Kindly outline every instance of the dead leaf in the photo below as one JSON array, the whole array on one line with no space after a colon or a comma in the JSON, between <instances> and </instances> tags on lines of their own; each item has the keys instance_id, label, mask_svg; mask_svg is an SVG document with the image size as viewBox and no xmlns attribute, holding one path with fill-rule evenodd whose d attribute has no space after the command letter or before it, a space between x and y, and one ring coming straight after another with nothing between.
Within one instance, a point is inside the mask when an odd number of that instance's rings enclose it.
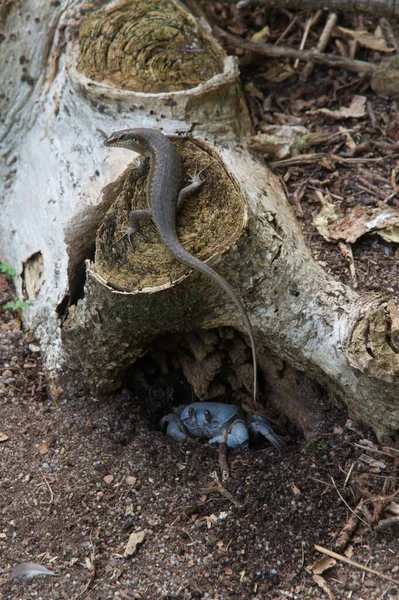
<instances>
[{"instance_id":1,"label":"dead leaf","mask_svg":"<svg viewBox=\"0 0 399 600\"><path fill-rule=\"evenodd\" d=\"M379 25L373 33L363 30L355 31L341 27L336 27L333 32L336 34L340 33L344 37L349 38L355 41L360 45L369 49L381 52L390 53L394 51L394 48L388 46L380 26Z\"/></svg>"},{"instance_id":2,"label":"dead leaf","mask_svg":"<svg viewBox=\"0 0 399 600\"><path fill-rule=\"evenodd\" d=\"M319 587L325 591L330 599L330 600L334 600L335 599L335 595L327 584L327 583L324 578L318 575L313 575L313 579Z\"/></svg>"},{"instance_id":3,"label":"dead leaf","mask_svg":"<svg viewBox=\"0 0 399 600\"><path fill-rule=\"evenodd\" d=\"M268 25L264 27L259 31L254 33L251 37L251 41L257 43L261 43L267 41L270 35L270 28Z\"/></svg>"},{"instance_id":4,"label":"dead leaf","mask_svg":"<svg viewBox=\"0 0 399 600\"><path fill-rule=\"evenodd\" d=\"M385 208L387 209L365 207L361 205L356 205L352 210L348 211L344 217L336 222L328 226L329 235L331 240L343 240L348 243L354 243L362 236L368 233L377 233L386 240L385 236L390 237L390 241L394 241L395 237L399 239L399 210L394 208Z\"/></svg>"},{"instance_id":5,"label":"dead leaf","mask_svg":"<svg viewBox=\"0 0 399 600\"><path fill-rule=\"evenodd\" d=\"M103 480L104 480L105 483L110 484L111 484L114 479L114 476L111 474L104 476Z\"/></svg>"},{"instance_id":6,"label":"dead leaf","mask_svg":"<svg viewBox=\"0 0 399 600\"><path fill-rule=\"evenodd\" d=\"M0 274L0 293L2 293L6 291L9 287L10 285L6 277L2 274Z\"/></svg>"},{"instance_id":7,"label":"dead leaf","mask_svg":"<svg viewBox=\"0 0 399 600\"><path fill-rule=\"evenodd\" d=\"M296 497L301 495L301 491L293 482L290 486L292 491Z\"/></svg>"},{"instance_id":8,"label":"dead leaf","mask_svg":"<svg viewBox=\"0 0 399 600\"><path fill-rule=\"evenodd\" d=\"M382 572L356 562L351 559L344 556L328 549L315 544L314 546L316 550L331 557L350 565L363 570L364 571L375 575L384 579L392 582L396 585L398 585L398 581Z\"/></svg>"},{"instance_id":9,"label":"dead leaf","mask_svg":"<svg viewBox=\"0 0 399 600\"><path fill-rule=\"evenodd\" d=\"M385 241L395 243L399 243L399 229L398 225L393 227L388 227L388 228L377 231L376 232L379 236L383 238Z\"/></svg>"},{"instance_id":10,"label":"dead leaf","mask_svg":"<svg viewBox=\"0 0 399 600\"><path fill-rule=\"evenodd\" d=\"M0 442L3 442L8 440L9 438L10 437L6 434L2 432L0 432Z\"/></svg>"},{"instance_id":11,"label":"dead leaf","mask_svg":"<svg viewBox=\"0 0 399 600\"><path fill-rule=\"evenodd\" d=\"M138 545L142 543L144 540L145 536L145 532L143 531L139 531L137 532L133 532L130 536L124 552L124 557L128 557L133 555L136 553Z\"/></svg>"},{"instance_id":12,"label":"dead leaf","mask_svg":"<svg viewBox=\"0 0 399 600\"><path fill-rule=\"evenodd\" d=\"M272 66L264 72L260 76L270 82L277 83L281 83L291 77L295 71L289 64L284 65L282 64L278 64L280 65Z\"/></svg>"},{"instance_id":13,"label":"dead leaf","mask_svg":"<svg viewBox=\"0 0 399 600\"><path fill-rule=\"evenodd\" d=\"M310 114L315 114L320 113L330 117L337 120L349 118L360 118L366 116L366 97L355 94L349 107L342 107L339 109L334 111L326 108L317 109L313 111L309 111Z\"/></svg>"},{"instance_id":14,"label":"dead leaf","mask_svg":"<svg viewBox=\"0 0 399 600\"><path fill-rule=\"evenodd\" d=\"M224 542L220 540L216 542L216 547L217 545L218 549L220 552L225 551Z\"/></svg>"},{"instance_id":15,"label":"dead leaf","mask_svg":"<svg viewBox=\"0 0 399 600\"><path fill-rule=\"evenodd\" d=\"M263 132L251 137L251 149L267 154L270 159L283 159L290 155L295 146L299 146L301 139L309 133L307 129L302 126L287 126L271 125L263 128Z\"/></svg>"},{"instance_id":16,"label":"dead leaf","mask_svg":"<svg viewBox=\"0 0 399 600\"><path fill-rule=\"evenodd\" d=\"M39 353L41 349L39 345L32 343L30 343L28 347L29 347L29 350L33 353Z\"/></svg>"},{"instance_id":17,"label":"dead leaf","mask_svg":"<svg viewBox=\"0 0 399 600\"><path fill-rule=\"evenodd\" d=\"M218 519L216 515L215 514L211 514L211 515L205 517L207 526L208 530L209 529L216 523L217 523Z\"/></svg>"},{"instance_id":18,"label":"dead leaf","mask_svg":"<svg viewBox=\"0 0 399 600\"><path fill-rule=\"evenodd\" d=\"M301 111L309 109L313 106L314 106L316 102L314 98L307 100L300 99L294 100L291 102L291 106L297 111Z\"/></svg>"},{"instance_id":19,"label":"dead leaf","mask_svg":"<svg viewBox=\"0 0 399 600\"><path fill-rule=\"evenodd\" d=\"M372 75L371 82L371 86L377 94L386 96L397 97L399 90L398 80L399 68L399 59L398 55L393 55L382 60L377 66ZM393 137L396 137L394 133Z\"/></svg>"},{"instance_id":20,"label":"dead leaf","mask_svg":"<svg viewBox=\"0 0 399 600\"><path fill-rule=\"evenodd\" d=\"M39 447L39 454L42 455L46 454L48 451L49 450L47 445L43 443Z\"/></svg>"},{"instance_id":21,"label":"dead leaf","mask_svg":"<svg viewBox=\"0 0 399 600\"><path fill-rule=\"evenodd\" d=\"M363 454L357 459L367 464L374 469L376 469L379 471L385 469L386 469L387 466L383 461L375 459L365 454Z\"/></svg>"},{"instance_id":22,"label":"dead leaf","mask_svg":"<svg viewBox=\"0 0 399 600\"><path fill-rule=\"evenodd\" d=\"M331 568L337 564L337 561L330 557L326 556L318 560L310 567L312 571L315 575L320 575L325 571Z\"/></svg>"},{"instance_id":23,"label":"dead leaf","mask_svg":"<svg viewBox=\"0 0 399 600\"><path fill-rule=\"evenodd\" d=\"M316 193L322 205L320 212L314 217L312 223L318 231L327 241L331 241L330 232L329 230L330 224L335 222L342 218L342 214L339 210L336 205L327 201L321 193Z\"/></svg>"},{"instance_id":24,"label":"dead leaf","mask_svg":"<svg viewBox=\"0 0 399 600\"><path fill-rule=\"evenodd\" d=\"M353 151L356 147L357 146L349 131L341 126L340 125L339 130L345 138L346 147Z\"/></svg>"},{"instance_id":25,"label":"dead leaf","mask_svg":"<svg viewBox=\"0 0 399 600\"><path fill-rule=\"evenodd\" d=\"M322 208L313 220L313 224L324 238L328 241L343 241L351 244L355 242L362 236L369 233L375 233L387 241L399 243L399 210L395 208L372 208L361 205L357 205L343 216L339 211L335 204L329 203L319 194L318 195L322 203Z\"/></svg>"},{"instance_id":26,"label":"dead leaf","mask_svg":"<svg viewBox=\"0 0 399 600\"><path fill-rule=\"evenodd\" d=\"M399 504L393 502L389 504L386 510L392 514L399 516Z\"/></svg>"},{"instance_id":27,"label":"dead leaf","mask_svg":"<svg viewBox=\"0 0 399 600\"><path fill-rule=\"evenodd\" d=\"M378 447L375 443L370 440L366 438L363 438L359 440L359 444L369 447L369 448L374 450L378 449Z\"/></svg>"},{"instance_id":28,"label":"dead leaf","mask_svg":"<svg viewBox=\"0 0 399 600\"><path fill-rule=\"evenodd\" d=\"M262 101L264 100L264 96L262 92L251 82L249 82L249 83L245 85L245 91L249 94L258 99Z\"/></svg>"},{"instance_id":29,"label":"dead leaf","mask_svg":"<svg viewBox=\"0 0 399 600\"><path fill-rule=\"evenodd\" d=\"M340 426L337 426L333 427L333 434L339 435L343 435L344 431L344 428Z\"/></svg>"}]
</instances>

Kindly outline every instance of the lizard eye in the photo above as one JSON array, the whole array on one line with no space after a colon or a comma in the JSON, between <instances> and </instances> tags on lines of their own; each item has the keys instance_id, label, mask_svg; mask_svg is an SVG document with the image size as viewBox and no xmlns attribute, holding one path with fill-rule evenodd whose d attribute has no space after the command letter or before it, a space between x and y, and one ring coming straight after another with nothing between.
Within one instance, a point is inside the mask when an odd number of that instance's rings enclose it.
<instances>
[{"instance_id":1,"label":"lizard eye","mask_svg":"<svg viewBox=\"0 0 399 600\"><path fill-rule=\"evenodd\" d=\"M188 412L189 416L190 419L194 419L195 415L195 410L191 407Z\"/></svg>"},{"instance_id":2,"label":"lizard eye","mask_svg":"<svg viewBox=\"0 0 399 600\"><path fill-rule=\"evenodd\" d=\"M211 422L212 418L211 414L209 410L206 410L204 413L205 419L208 423Z\"/></svg>"}]
</instances>

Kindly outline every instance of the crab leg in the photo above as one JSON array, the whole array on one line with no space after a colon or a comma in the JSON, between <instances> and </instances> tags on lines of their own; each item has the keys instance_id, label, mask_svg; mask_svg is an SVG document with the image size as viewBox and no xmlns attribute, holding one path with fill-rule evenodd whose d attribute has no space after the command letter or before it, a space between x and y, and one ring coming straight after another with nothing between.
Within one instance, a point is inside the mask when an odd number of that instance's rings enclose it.
<instances>
[{"instance_id":1,"label":"crab leg","mask_svg":"<svg viewBox=\"0 0 399 600\"><path fill-rule=\"evenodd\" d=\"M261 436L265 437L273 446L279 450L283 450L285 447L285 443L282 438L275 433L272 428L268 421L263 417L259 415L253 415L248 418L248 429L251 440L255 442L259 440Z\"/></svg>"},{"instance_id":2,"label":"crab leg","mask_svg":"<svg viewBox=\"0 0 399 600\"><path fill-rule=\"evenodd\" d=\"M229 429L226 442L228 447L234 447L241 446L247 449L248 445L248 430L246 425L242 420L237 420L232 423ZM223 440L223 433L214 437L209 440L208 444L221 443Z\"/></svg>"},{"instance_id":3,"label":"crab leg","mask_svg":"<svg viewBox=\"0 0 399 600\"><path fill-rule=\"evenodd\" d=\"M177 415L172 414L168 414L161 419L160 426L162 431L166 432L167 435L171 437L178 442L184 442L187 438L187 431L180 419Z\"/></svg>"}]
</instances>

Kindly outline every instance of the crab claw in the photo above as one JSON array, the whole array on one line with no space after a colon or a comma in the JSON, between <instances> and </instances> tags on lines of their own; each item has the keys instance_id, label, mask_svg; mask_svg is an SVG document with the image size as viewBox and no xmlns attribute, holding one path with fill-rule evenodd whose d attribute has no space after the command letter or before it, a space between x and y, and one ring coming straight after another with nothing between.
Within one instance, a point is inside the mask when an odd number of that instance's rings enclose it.
<instances>
[{"instance_id":1,"label":"crab claw","mask_svg":"<svg viewBox=\"0 0 399 600\"><path fill-rule=\"evenodd\" d=\"M168 414L161 419L160 424L161 431L165 432L168 436L172 437L175 441L182 442L187 439L187 432L184 427L179 417L175 414Z\"/></svg>"},{"instance_id":2,"label":"crab claw","mask_svg":"<svg viewBox=\"0 0 399 600\"><path fill-rule=\"evenodd\" d=\"M281 451L286 447L284 440L278 435L274 432L271 426L267 420L263 417L259 415L253 415L248 418L248 429L251 441L255 442L260 440L262 436L266 438L274 447Z\"/></svg>"},{"instance_id":3,"label":"crab claw","mask_svg":"<svg viewBox=\"0 0 399 600\"><path fill-rule=\"evenodd\" d=\"M244 448L248 448L248 431L247 427L243 421L237 419L231 426L228 433L226 442L228 447L236 447L240 446ZM217 443L221 443L223 440L223 435L217 435L209 440L209 444Z\"/></svg>"}]
</instances>

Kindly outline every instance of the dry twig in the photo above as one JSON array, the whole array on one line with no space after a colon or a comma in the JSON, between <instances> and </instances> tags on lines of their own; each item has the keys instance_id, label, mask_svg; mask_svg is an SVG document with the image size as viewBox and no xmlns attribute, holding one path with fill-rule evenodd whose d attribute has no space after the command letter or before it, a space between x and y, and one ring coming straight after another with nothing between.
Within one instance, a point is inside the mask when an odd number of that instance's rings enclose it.
<instances>
[{"instance_id":1,"label":"dry twig","mask_svg":"<svg viewBox=\"0 0 399 600\"><path fill-rule=\"evenodd\" d=\"M303 33L299 49L302 51L304 49L309 33L311 27L313 22L313 16L311 15L308 19L304 30ZM298 67L299 61L298 57L295 61L293 69L294 67L295 71Z\"/></svg>"},{"instance_id":2,"label":"dry twig","mask_svg":"<svg viewBox=\"0 0 399 600\"><path fill-rule=\"evenodd\" d=\"M396 1L376 0L308 0L304 1L298 0L256 0L257 4L263 5L268 8L275 7L281 10L292 8L309 10L312 9L324 8L345 11L345 13L364 12L378 16L383 16L389 19L399 16L399 7ZM236 3L237 0L226 0L230 3Z\"/></svg>"},{"instance_id":3,"label":"dry twig","mask_svg":"<svg viewBox=\"0 0 399 600\"><path fill-rule=\"evenodd\" d=\"M200 489L201 493L206 495L213 494L219 494L225 497L226 498L236 506L240 506L239 502L235 499L233 495L225 488L221 485L215 485L217 486L213 486Z\"/></svg>"},{"instance_id":4,"label":"dry twig","mask_svg":"<svg viewBox=\"0 0 399 600\"><path fill-rule=\"evenodd\" d=\"M341 253L348 263L349 267L349 271L351 278L352 286L355 290L358 286L356 271L351 244L343 242L339 242L339 248Z\"/></svg>"},{"instance_id":5,"label":"dry twig","mask_svg":"<svg viewBox=\"0 0 399 600\"><path fill-rule=\"evenodd\" d=\"M222 441L219 447L219 464L222 474L222 481L224 482L228 480L230 476L227 460L227 443L228 429L224 429L222 437Z\"/></svg>"},{"instance_id":6,"label":"dry twig","mask_svg":"<svg viewBox=\"0 0 399 600\"><path fill-rule=\"evenodd\" d=\"M342 552L345 550L358 527L360 520L363 520L358 516L362 509L363 501L362 499L357 505L349 518L346 522L343 528L336 538L334 545L335 550Z\"/></svg>"},{"instance_id":7,"label":"dry twig","mask_svg":"<svg viewBox=\"0 0 399 600\"><path fill-rule=\"evenodd\" d=\"M393 517L387 518L379 522L379 523L375 528L376 531L381 531L395 525L399 525L399 516L395 516Z\"/></svg>"},{"instance_id":8,"label":"dry twig","mask_svg":"<svg viewBox=\"0 0 399 600\"><path fill-rule=\"evenodd\" d=\"M316 550L331 557L341 561L345 563L382 578L387 580L399 586L399 581L381 572L361 564L354 561L350 559L345 556L315 544L314 546Z\"/></svg>"},{"instance_id":9,"label":"dry twig","mask_svg":"<svg viewBox=\"0 0 399 600\"><path fill-rule=\"evenodd\" d=\"M50 499L48 502L49 506L50 505L52 504L54 499L54 495L52 489L45 476L42 473L42 477L50 493Z\"/></svg>"},{"instance_id":10,"label":"dry twig","mask_svg":"<svg viewBox=\"0 0 399 600\"><path fill-rule=\"evenodd\" d=\"M331 12L328 16L327 21L323 30L316 48L318 52L324 52L325 48L326 48L330 38L332 30L337 22L337 13ZM311 74L313 70L314 66L314 61L310 60L305 66L302 74L302 78L305 82Z\"/></svg>"},{"instance_id":11,"label":"dry twig","mask_svg":"<svg viewBox=\"0 0 399 600\"><path fill-rule=\"evenodd\" d=\"M307 62L312 61L319 64L324 64L331 67L343 68L358 73L371 75L375 69L375 65L368 62L352 59L330 54L325 54L315 51L297 50L286 47L280 47L270 44L264 44L246 41L239 37L231 34L215 26L214 33L228 41L233 45L264 56L280 58L292 58Z\"/></svg>"}]
</instances>

